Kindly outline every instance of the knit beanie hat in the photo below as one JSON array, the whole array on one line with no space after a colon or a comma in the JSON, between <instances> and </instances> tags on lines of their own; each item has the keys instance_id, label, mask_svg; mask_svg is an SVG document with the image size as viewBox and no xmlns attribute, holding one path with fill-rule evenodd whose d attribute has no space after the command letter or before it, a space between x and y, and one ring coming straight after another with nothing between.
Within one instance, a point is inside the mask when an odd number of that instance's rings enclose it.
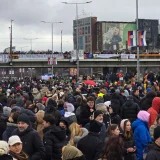
<instances>
[{"instance_id":1,"label":"knit beanie hat","mask_svg":"<svg viewBox=\"0 0 160 160\"><path fill-rule=\"evenodd\" d=\"M45 106L43 104L39 103L36 104L38 108L38 110L45 110Z\"/></svg>"},{"instance_id":2,"label":"knit beanie hat","mask_svg":"<svg viewBox=\"0 0 160 160\"><path fill-rule=\"evenodd\" d=\"M24 113L22 113L18 118L18 122L24 122L28 124L29 126L30 124L30 120L28 115Z\"/></svg>"},{"instance_id":3,"label":"knit beanie hat","mask_svg":"<svg viewBox=\"0 0 160 160\"><path fill-rule=\"evenodd\" d=\"M99 133L101 130L101 128L103 124L95 120L91 120L93 121L90 121L89 130L90 132Z\"/></svg>"},{"instance_id":4,"label":"knit beanie hat","mask_svg":"<svg viewBox=\"0 0 160 160\"><path fill-rule=\"evenodd\" d=\"M4 107L3 108L3 114L8 117L10 116L11 108L6 106Z\"/></svg>"},{"instance_id":5,"label":"knit beanie hat","mask_svg":"<svg viewBox=\"0 0 160 160\"><path fill-rule=\"evenodd\" d=\"M122 120L121 121L120 126L123 131L124 131L124 125L125 121L129 120L128 119L124 119Z\"/></svg>"},{"instance_id":6,"label":"knit beanie hat","mask_svg":"<svg viewBox=\"0 0 160 160\"><path fill-rule=\"evenodd\" d=\"M154 140L157 140L160 136L160 126L157 126L154 130Z\"/></svg>"},{"instance_id":7,"label":"knit beanie hat","mask_svg":"<svg viewBox=\"0 0 160 160\"><path fill-rule=\"evenodd\" d=\"M8 154L9 150L9 148L8 143L4 141L0 141L0 156L5 155L3 154Z\"/></svg>"},{"instance_id":8,"label":"knit beanie hat","mask_svg":"<svg viewBox=\"0 0 160 160\"><path fill-rule=\"evenodd\" d=\"M139 112L137 116L137 118L138 118L143 121L148 122L149 120L150 115L147 111L143 111L143 110Z\"/></svg>"},{"instance_id":9,"label":"knit beanie hat","mask_svg":"<svg viewBox=\"0 0 160 160\"><path fill-rule=\"evenodd\" d=\"M94 112L94 119L99 115L104 113L100 110L98 110Z\"/></svg>"}]
</instances>

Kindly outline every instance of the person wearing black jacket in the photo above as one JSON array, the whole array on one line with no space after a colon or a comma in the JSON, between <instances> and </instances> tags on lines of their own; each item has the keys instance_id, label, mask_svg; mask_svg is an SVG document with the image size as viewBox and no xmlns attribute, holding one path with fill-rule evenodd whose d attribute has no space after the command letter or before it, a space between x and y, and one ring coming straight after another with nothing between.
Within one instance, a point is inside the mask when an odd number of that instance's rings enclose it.
<instances>
[{"instance_id":1,"label":"person wearing black jacket","mask_svg":"<svg viewBox=\"0 0 160 160\"><path fill-rule=\"evenodd\" d=\"M43 119L44 121L43 123L44 127L44 131L43 129L44 134L43 141L45 148L47 152L45 159L46 160L61 160L62 148L67 144L66 137L66 130L59 127L55 125L56 123L56 121L54 117L50 114L46 114Z\"/></svg>"},{"instance_id":2,"label":"person wearing black jacket","mask_svg":"<svg viewBox=\"0 0 160 160\"><path fill-rule=\"evenodd\" d=\"M45 149L43 144L37 131L35 130L31 127L31 123L29 117L29 116L24 113L18 117L18 128L13 131L12 135L18 135L20 138L23 144L23 151L28 155L30 160L44 160L45 156Z\"/></svg>"},{"instance_id":3,"label":"person wearing black jacket","mask_svg":"<svg viewBox=\"0 0 160 160\"><path fill-rule=\"evenodd\" d=\"M127 97L127 101L125 102L121 108L121 112L120 115L121 119L128 119L132 122L136 120L137 119L137 115L140 110L139 106L138 105L138 104L133 101L133 95L132 97L131 95Z\"/></svg>"},{"instance_id":4,"label":"person wearing black jacket","mask_svg":"<svg viewBox=\"0 0 160 160\"><path fill-rule=\"evenodd\" d=\"M77 147L84 155L86 159L87 160L98 160L100 157L100 155L104 145L104 141L101 138L99 134L100 130L101 132L102 123L99 122L95 120L91 120L93 121L90 121L89 134L80 140L77 146Z\"/></svg>"},{"instance_id":5,"label":"person wearing black jacket","mask_svg":"<svg viewBox=\"0 0 160 160\"><path fill-rule=\"evenodd\" d=\"M140 107L140 100L139 93L139 89L138 88L134 88L133 91L133 95L132 93L133 99L133 101L139 105Z\"/></svg>"},{"instance_id":6,"label":"person wearing black jacket","mask_svg":"<svg viewBox=\"0 0 160 160\"><path fill-rule=\"evenodd\" d=\"M149 151L146 157L146 160L159 160L160 158L160 126L159 126L155 128L154 131L154 138L155 142L152 144L148 145L147 150Z\"/></svg>"}]
</instances>

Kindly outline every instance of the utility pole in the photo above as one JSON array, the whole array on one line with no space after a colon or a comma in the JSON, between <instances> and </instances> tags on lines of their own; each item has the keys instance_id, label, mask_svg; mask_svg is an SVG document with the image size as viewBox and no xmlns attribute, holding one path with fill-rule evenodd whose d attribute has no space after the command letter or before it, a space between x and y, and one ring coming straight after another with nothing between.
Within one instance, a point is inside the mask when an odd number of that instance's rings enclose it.
<instances>
[{"instance_id":1,"label":"utility pole","mask_svg":"<svg viewBox=\"0 0 160 160\"><path fill-rule=\"evenodd\" d=\"M62 53L62 36L63 30L61 30L61 55Z\"/></svg>"}]
</instances>

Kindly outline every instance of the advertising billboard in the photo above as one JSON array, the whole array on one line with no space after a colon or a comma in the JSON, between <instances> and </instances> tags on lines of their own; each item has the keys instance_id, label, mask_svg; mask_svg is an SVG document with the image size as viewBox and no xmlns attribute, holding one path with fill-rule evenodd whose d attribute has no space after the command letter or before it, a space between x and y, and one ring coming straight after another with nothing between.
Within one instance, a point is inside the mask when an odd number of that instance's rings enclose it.
<instances>
[{"instance_id":1,"label":"advertising billboard","mask_svg":"<svg viewBox=\"0 0 160 160\"><path fill-rule=\"evenodd\" d=\"M126 43L128 39L128 31L131 31L136 30L136 24L134 23L129 23L125 22L127 23L110 22L103 22L102 25L102 32L103 46L103 50L121 50L126 49Z\"/></svg>"}]
</instances>

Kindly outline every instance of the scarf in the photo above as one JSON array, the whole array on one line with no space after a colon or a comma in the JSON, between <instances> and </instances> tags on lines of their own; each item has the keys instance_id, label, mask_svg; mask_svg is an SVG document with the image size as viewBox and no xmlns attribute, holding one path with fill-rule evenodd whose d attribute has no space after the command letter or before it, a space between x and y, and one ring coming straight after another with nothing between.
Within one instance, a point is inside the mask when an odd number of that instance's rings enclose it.
<instances>
[{"instance_id":1,"label":"scarf","mask_svg":"<svg viewBox=\"0 0 160 160\"><path fill-rule=\"evenodd\" d=\"M14 158L18 160L27 160L29 157L27 154L22 151L20 154L17 154L11 151L8 153Z\"/></svg>"}]
</instances>

